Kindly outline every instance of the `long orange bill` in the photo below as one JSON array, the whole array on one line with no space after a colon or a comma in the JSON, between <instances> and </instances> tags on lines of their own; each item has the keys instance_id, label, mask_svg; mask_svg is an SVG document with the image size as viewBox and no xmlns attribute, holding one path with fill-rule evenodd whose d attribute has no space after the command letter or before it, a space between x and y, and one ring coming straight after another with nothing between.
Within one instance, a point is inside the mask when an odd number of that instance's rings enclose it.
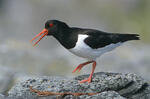
<instances>
[{"instance_id":1,"label":"long orange bill","mask_svg":"<svg viewBox=\"0 0 150 99\"><path fill-rule=\"evenodd\" d=\"M39 33L39 34L34 37L34 38L30 41L33 42L33 40L34 40L40 36L41 36L38 40L38 41L37 41L32 45L35 46L44 37L48 34L48 30L47 29L43 29L42 32ZM41 36L42 35L42 36Z\"/></svg>"}]
</instances>

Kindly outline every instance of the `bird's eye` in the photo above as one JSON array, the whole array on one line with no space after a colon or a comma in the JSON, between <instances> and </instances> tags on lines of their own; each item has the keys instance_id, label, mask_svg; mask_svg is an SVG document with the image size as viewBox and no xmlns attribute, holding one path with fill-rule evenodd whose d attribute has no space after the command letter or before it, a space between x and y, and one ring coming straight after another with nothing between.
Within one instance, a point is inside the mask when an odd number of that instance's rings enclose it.
<instances>
[{"instance_id":1,"label":"bird's eye","mask_svg":"<svg viewBox=\"0 0 150 99\"><path fill-rule=\"evenodd\" d=\"M50 23L49 26L51 27L55 24Z\"/></svg>"}]
</instances>

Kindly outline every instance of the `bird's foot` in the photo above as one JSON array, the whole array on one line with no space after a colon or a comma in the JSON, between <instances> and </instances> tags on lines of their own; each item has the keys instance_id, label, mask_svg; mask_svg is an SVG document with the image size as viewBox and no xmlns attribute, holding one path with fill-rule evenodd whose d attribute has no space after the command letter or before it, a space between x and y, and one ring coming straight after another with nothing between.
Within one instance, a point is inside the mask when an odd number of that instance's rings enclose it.
<instances>
[{"instance_id":1,"label":"bird's foot","mask_svg":"<svg viewBox=\"0 0 150 99\"><path fill-rule=\"evenodd\" d=\"M86 82L91 83L91 79L93 78L89 77L90 78L79 81L79 83L85 83Z\"/></svg>"},{"instance_id":2,"label":"bird's foot","mask_svg":"<svg viewBox=\"0 0 150 99\"><path fill-rule=\"evenodd\" d=\"M81 64L75 68L72 73L76 72L78 70L79 73L80 71L84 65L82 64Z\"/></svg>"}]
</instances>

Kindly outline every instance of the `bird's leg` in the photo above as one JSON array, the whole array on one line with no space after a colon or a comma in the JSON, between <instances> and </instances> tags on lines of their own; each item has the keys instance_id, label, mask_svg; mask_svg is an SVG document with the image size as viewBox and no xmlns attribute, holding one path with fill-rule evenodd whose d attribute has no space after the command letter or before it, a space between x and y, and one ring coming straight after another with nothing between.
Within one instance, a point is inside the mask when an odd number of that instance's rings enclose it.
<instances>
[{"instance_id":1,"label":"bird's leg","mask_svg":"<svg viewBox=\"0 0 150 99\"><path fill-rule=\"evenodd\" d=\"M93 62L95 61L89 61L84 63L83 63L79 65L74 69L72 73L76 72L78 70L79 73L82 68L84 66Z\"/></svg>"},{"instance_id":2,"label":"bird's leg","mask_svg":"<svg viewBox=\"0 0 150 99\"><path fill-rule=\"evenodd\" d=\"M85 83L86 82L90 83L92 79L93 74L96 66L96 61L93 61L92 70L92 71L88 79L86 79L79 82L81 83Z\"/></svg>"}]
</instances>

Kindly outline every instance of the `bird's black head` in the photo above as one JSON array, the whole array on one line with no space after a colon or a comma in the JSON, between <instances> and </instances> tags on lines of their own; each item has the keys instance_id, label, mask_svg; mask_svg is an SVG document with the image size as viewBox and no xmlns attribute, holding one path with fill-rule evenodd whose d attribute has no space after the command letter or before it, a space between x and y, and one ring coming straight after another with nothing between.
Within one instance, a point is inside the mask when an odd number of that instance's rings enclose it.
<instances>
[{"instance_id":1,"label":"bird's black head","mask_svg":"<svg viewBox=\"0 0 150 99\"><path fill-rule=\"evenodd\" d=\"M66 23L56 20L48 20L45 24L45 29L49 30L48 31L48 34L46 35L53 35L57 34L61 31L69 27L68 26Z\"/></svg>"},{"instance_id":2,"label":"bird's black head","mask_svg":"<svg viewBox=\"0 0 150 99\"><path fill-rule=\"evenodd\" d=\"M44 36L48 35L46 36L51 36L60 35L60 33L64 32L62 31L68 29L69 27L67 24L61 21L55 20L48 20L45 24L45 28L41 31L43 32L41 32L37 35L30 41L32 41L38 37L41 36L39 40L33 45L36 45Z\"/></svg>"}]
</instances>

